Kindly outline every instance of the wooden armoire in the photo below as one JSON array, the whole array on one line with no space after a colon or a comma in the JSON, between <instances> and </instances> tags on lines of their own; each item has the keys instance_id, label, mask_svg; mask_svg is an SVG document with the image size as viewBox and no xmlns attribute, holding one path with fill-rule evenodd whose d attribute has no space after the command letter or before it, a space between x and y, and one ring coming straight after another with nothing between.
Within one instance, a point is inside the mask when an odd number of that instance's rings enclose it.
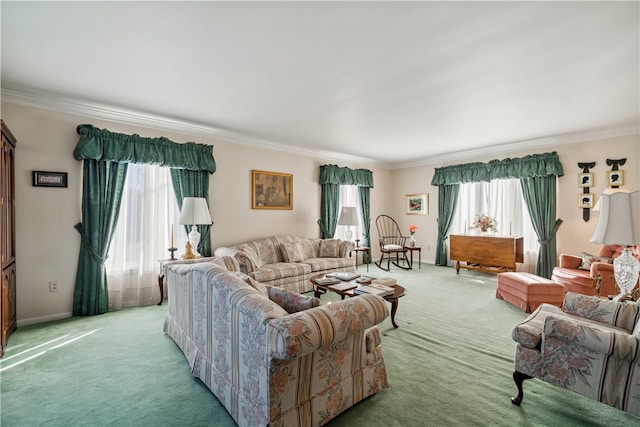
<instances>
[{"instance_id":1,"label":"wooden armoire","mask_svg":"<svg viewBox=\"0 0 640 427\"><path fill-rule=\"evenodd\" d=\"M15 157L16 139L6 126L4 121L0 120L1 124L2 146L0 161L0 214L1 218L0 235L0 258L2 270L2 280L0 292L0 317L1 327L0 358L3 355L9 336L16 328L16 279L15 210Z\"/></svg>"}]
</instances>

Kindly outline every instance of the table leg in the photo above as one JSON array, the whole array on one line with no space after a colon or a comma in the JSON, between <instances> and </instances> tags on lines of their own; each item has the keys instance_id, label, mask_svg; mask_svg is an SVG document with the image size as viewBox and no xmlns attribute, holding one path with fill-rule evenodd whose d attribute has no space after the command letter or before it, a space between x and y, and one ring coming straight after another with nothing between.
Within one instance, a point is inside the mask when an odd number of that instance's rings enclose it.
<instances>
[{"instance_id":1,"label":"table leg","mask_svg":"<svg viewBox=\"0 0 640 427\"><path fill-rule=\"evenodd\" d=\"M396 314L399 302L398 303L398 298L393 298L395 299L390 299L389 301L391 304L391 321L394 328L398 328L398 326L395 320L395 314Z\"/></svg>"},{"instance_id":2,"label":"table leg","mask_svg":"<svg viewBox=\"0 0 640 427\"><path fill-rule=\"evenodd\" d=\"M163 275L162 273L158 275L158 282L160 293L160 300L157 305L161 305L163 301L164 297L164 288L163 284L164 278L164 273Z\"/></svg>"}]
</instances>

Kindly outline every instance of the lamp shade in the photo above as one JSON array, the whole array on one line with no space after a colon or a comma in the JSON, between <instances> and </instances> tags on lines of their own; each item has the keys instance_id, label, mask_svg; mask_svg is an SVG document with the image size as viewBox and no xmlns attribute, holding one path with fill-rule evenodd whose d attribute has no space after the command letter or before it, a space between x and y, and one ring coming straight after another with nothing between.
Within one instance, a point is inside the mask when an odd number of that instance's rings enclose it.
<instances>
[{"instance_id":1,"label":"lamp shade","mask_svg":"<svg viewBox=\"0 0 640 427\"><path fill-rule=\"evenodd\" d=\"M610 194L602 194L598 202L599 206L599 217L593 234L590 243L623 245L623 246L640 244L640 191L633 192L617 192Z\"/></svg>"},{"instance_id":2,"label":"lamp shade","mask_svg":"<svg viewBox=\"0 0 640 427\"><path fill-rule=\"evenodd\" d=\"M205 198L185 197L183 203L180 215L179 223L185 225L201 225L205 224L209 225L212 223L207 203Z\"/></svg>"},{"instance_id":3,"label":"lamp shade","mask_svg":"<svg viewBox=\"0 0 640 427\"><path fill-rule=\"evenodd\" d=\"M348 206L341 207L342 208L338 222L338 225L345 225L352 226L350 225L357 226L358 224L358 218L356 208Z\"/></svg>"}]
</instances>

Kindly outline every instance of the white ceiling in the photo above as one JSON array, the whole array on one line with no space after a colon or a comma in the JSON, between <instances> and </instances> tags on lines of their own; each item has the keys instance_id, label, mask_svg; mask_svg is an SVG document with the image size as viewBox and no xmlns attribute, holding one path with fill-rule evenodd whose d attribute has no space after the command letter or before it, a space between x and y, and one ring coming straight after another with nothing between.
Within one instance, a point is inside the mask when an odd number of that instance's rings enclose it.
<instances>
[{"instance_id":1,"label":"white ceiling","mask_svg":"<svg viewBox=\"0 0 640 427\"><path fill-rule=\"evenodd\" d=\"M144 2L8 2L0 2L2 22L2 95L8 100L36 100L43 105L70 105L124 119L134 117L161 126L182 126L187 133L207 133L230 141L288 147L312 153L350 157L394 167L488 146L497 151L524 144L555 144L576 135L636 134L640 126L640 15L638 2Z\"/></svg>"}]
</instances>

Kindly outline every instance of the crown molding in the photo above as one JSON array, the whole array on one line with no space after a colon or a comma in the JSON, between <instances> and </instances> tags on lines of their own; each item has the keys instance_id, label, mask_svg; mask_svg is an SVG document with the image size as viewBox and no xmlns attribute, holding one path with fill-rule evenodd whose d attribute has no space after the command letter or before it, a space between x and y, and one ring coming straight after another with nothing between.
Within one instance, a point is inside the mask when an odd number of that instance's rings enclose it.
<instances>
[{"instance_id":1,"label":"crown molding","mask_svg":"<svg viewBox=\"0 0 640 427\"><path fill-rule=\"evenodd\" d=\"M638 126L626 126L610 129L593 130L577 133L559 135L537 139L496 145L427 157L407 162L382 162L374 159L335 152L309 149L280 143L198 123L111 106L84 100L80 100L44 92L38 92L31 90L15 90L2 88L2 101L30 107L77 115L124 124L138 126L197 137L203 137L225 142L289 153L320 159L329 162L342 162L361 165L363 167L380 167L393 170L417 167L438 165L489 156L503 156L510 153L602 139L640 134Z\"/></svg>"},{"instance_id":2,"label":"crown molding","mask_svg":"<svg viewBox=\"0 0 640 427\"><path fill-rule=\"evenodd\" d=\"M387 165L391 169L402 169L415 167L439 165L482 157L495 156L503 157L507 154L511 153L577 143L580 142L585 142L640 134L640 129L638 126L629 125L609 129L591 130L575 133L558 135L536 139L503 144L498 144L482 148L465 150L460 152L445 153L441 155L433 156L416 160L409 162L400 162Z\"/></svg>"},{"instance_id":3,"label":"crown molding","mask_svg":"<svg viewBox=\"0 0 640 427\"><path fill-rule=\"evenodd\" d=\"M3 88L1 92L3 102L36 108L77 115L124 124L143 127L182 134L190 136L210 138L218 141L256 147L321 159L325 161L344 162L373 166L383 166L387 165L370 158L348 155L336 152L308 149L280 143L198 123L116 107L88 101L75 99L44 92L37 92L29 90L12 90Z\"/></svg>"}]
</instances>

